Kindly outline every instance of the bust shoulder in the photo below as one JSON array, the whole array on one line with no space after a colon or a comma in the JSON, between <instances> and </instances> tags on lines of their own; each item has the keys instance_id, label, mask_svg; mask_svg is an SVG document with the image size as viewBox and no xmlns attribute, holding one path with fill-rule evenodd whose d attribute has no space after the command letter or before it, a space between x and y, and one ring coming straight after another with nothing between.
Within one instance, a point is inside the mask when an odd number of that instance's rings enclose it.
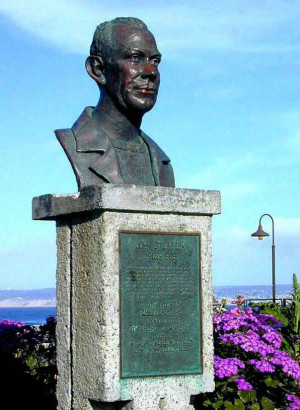
<instances>
[{"instance_id":1,"label":"bust shoulder","mask_svg":"<svg viewBox=\"0 0 300 410\"><path fill-rule=\"evenodd\" d=\"M120 184L124 183L119 162L115 150L113 146L106 136L103 135L92 115L93 107L86 107L78 119L71 128L55 130L56 136L67 156L71 164L74 171L79 189L89 185L101 185L104 183L111 183ZM147 135L140 130L140 135L147 146L149 151L153 173L156 185L175 187L173 170L169 158L159 146Z\"/></svg>"}]
</instances>

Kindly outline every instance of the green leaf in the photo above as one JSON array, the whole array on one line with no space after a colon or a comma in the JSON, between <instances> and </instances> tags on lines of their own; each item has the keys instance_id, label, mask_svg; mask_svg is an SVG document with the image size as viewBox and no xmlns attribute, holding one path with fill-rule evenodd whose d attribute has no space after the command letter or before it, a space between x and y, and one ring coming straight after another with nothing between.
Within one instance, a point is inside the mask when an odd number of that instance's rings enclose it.
<instances>
[{"instance_id":1,"label":"green leaf","mask_svg":"<svg viewBox=\"0 0 300 410\"><path fill-rule=\"evenodd\" d=\"M260 405L257 403L255 403L251 405L250 409L253 410L260 410Z\"/></svg>"},{"instance_id":2,"label":"green leaf","mask_svg":"<svg viewBox=\"0 0 300 410\"><path fill-rule=\"evenodd\" d=\"M211 400L209 399L208 399L204 401L204 404L212 404Z\"/></svg>"},{"instance_id":3,"label":"green leaf","mask_svg":"<svg viewBox=\"0 0 300 410\"><path fill-rule=\"evenodd\" d=\"M224 385L220 387L221 392L222 392L226 391L228 387L227 388L227 384Z\"/></svg>"},{"instance_id":4,"label":"green leaf","mask_svg":"<svg viewBox=\"0 0 300 410\"><path fill-rule=\"evenodd\" d=\"M31 369L35 367L37 363L37 361L33 356L29 356L29 357L26 362L27 364Z\"/></svg>"},{"instance_id":5,"label":"green leaf","mask_svg":"<svg viewBox=\"0 0 300 410\"><path fill-rule=\"evenodd\" d=\"M279 305L274 305L270 306L265 306L265 308L260 312L263 313L269 314L271 315L275 317L275 318L283 323L283 325L287 325L288 324L288 320L286 316L283 314L282 309Z\"/></svg>"},{"instance_id":6,"label":"green leaf","mask_svg":"<svg viewBox=\"0 0 300 410\"><path fill-rule=\"evenodd\" d=\"M256 399L256 391L252 391L248 390L249 391L239 391L238 394L240 398L241 398L244 403L246 403L250 401L252 401Z\"/></svg>"},{"instance_id":7,"label":"green leaf","mask_svg":"<svg viewBox=\"0 0 300 410\"><path fill-rule=\"evenodd\" d=\"M267 398L268 397L263 397L261 402L262 406L262 409L265 410L274 410L275 408L274 402Z\"/></svg>"},{"instance_id":8,"label":"green leaf","mask_svg":"<svg viewBox=\"0 0 300 410\"><path fill-rule=\"evenodd\" d=\"M222 401L224 400L220 400L218 401L211 406L214 408L218 408L222 407L224 402Z\"/></svg>"},{"instance_id":9,"label":"green leaf","mask_svg":"<svg viewBox=\"0 0 300 410\"><path fill-rule=\"evenodd\" d=\"M235 399L234 405L235 403L235 408L241 410L245 410L245 407L242 401L238 399Z\"/></svg>"},{"instance_id":10,"label":"green leaf","mask_svg":"<svg viewBox=\"0 0 300 410\"><path fill-rule=\"evenodd\" d=\"M232 402L227 401L224 403L225 407L225 409L232 410L245 410L245 407L242 401L238 399L235 399L234 404L230 403Z\"/></svg>"},{"instance_id":11,"label":"green leaf","mask_svg":"<svg viewBox=\"0 0 300 410\"><path fill-rule=\"evenodd\" d=\"M225 381L220 381L216 382L216 387L222 386L227 384L227 381L223 382Z\"/></svg>"},{"instance_id":12,"label":"green leaf","mask_svg":"<svg viewBox=\"0 0 300 410\"><path fill-rule=\"evenodd\" d=\"M280 381L272 379L271 376L268 376L265 380L265 384L269 387L276 387L280 385L282 385L282 383Z\"/></svg>"}]
</instances>

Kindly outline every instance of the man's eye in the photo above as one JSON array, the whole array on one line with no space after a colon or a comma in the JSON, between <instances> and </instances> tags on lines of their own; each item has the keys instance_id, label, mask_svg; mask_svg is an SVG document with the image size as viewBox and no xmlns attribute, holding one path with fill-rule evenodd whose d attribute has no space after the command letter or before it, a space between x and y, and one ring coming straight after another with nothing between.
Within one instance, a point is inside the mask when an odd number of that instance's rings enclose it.
<instances>
[{"instance_id":1,"label":"man's eye","mask_svg":"<svg viewBox=\"0 0 300 410\"><path fill-rule=\"evenodd\" d=\"M159 65L160 61L160 59L152 59L151 62L151 64L157 67Z\"/></svg>"},{"instance_id":2,"label":"man's eye","mask_svg":"<svg viewBox=\"0 0 300 410\"><path fill-rule=\"evenodd\" d=\"M139 55L132 55L130 58L131 61L136 62L140 62L141 58L141 56Z\"/></svg>"}]
</instances>

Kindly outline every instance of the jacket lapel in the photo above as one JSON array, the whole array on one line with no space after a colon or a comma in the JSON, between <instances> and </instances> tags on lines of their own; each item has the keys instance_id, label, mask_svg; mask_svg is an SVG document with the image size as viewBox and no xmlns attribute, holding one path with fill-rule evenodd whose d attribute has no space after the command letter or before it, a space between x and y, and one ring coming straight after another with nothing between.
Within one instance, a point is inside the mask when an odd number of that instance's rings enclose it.
<instances>
[{"instance_id":1,"label":"jacket lapel","mask_svg":"<svg viewBox=\"0 0 300 410\"><path fill-rule=\"evenodd\" d=\"M120 167L119 162L114 149L108 138L105 135L101 134L99 128L91 115L93 107L86 107L82 114L75 123L72 128L76 141L76 151L84 153L98 153L99 155L90 156L89 169L101 177L108 182L113 183L123 183L123 180Z\"/></svg>"},{"instance_id":2,"label":"jacket lapel","mask_svg":"<svg viewBox=\"0 0 300 410\"><path fill-rule=\"evenodd\" d=\"M115 184L125 184L116 152L110 141L105 135L101 134L98 126L92 116L93 107L86 107L82 114L75 123L72 128L73 133L76 141L76 151L79 153L91 153L91 155L86 155L87 167L94 173L106 181ZM150 157L155 185L170 186L174 186L174 177L169 158L151 138L141 131L140 136L146 144L149 150Z\"/></svg>"},{"instance_id":3,"label":"jacket lapel","mask_svg":"<svg viewBox=\"0 0 300 410\"><path fill-rule=\"evenodd\" d=\"M158 187L160 185L164 185L164 165L170 164L170 159L152 139L142 131L140 135L148 147L150 155L151 162L153 175L155 183Z\"/></svg>"}]
</instances>

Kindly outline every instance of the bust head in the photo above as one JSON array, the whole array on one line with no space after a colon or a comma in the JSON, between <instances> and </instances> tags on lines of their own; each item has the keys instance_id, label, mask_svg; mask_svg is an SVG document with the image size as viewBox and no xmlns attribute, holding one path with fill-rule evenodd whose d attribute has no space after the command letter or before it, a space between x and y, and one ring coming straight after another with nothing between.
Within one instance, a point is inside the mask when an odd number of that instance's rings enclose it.
<instances>
[{"instance_id":1,"label":"bust head","mask_svg":"<svg viewBox=\"0 0 300 410\"><path fill-rule=\"evenodd\" d=\"M160 83L158 67L161 57L153 35L140 19L130 18L117 18L111 21L102 23L96 28L90 51L90 55L86 61L86 68L89 75L97 84L100 90L100 98L98 104L94 107L87 107L71 129L57 130L56 134L71 163L77 179L79 189L91 185L101 185L105 183L124 184L174 186L174 177L170 160L158 145L149 137L141 131L142 116L154 107Z\"/></svg>"},{"instance_id":2,"label":"bust head","mask_svg":"<svg viewBox=\"0 0 300 410\"><path fill-rule=\"evenodd\" d=\"M109 98L117 108L124 113L142 115L153 107L156 101L160 80L158 65L160 63L161 55L158 50L154 37L145 24L139 19L129 17L127 18L117 18L111 21L102 23L96 28L90 50L90 55L87 59L86 66L88 73L97 83L103 94L102 98Z\"/></svg>"}]
</instances>

